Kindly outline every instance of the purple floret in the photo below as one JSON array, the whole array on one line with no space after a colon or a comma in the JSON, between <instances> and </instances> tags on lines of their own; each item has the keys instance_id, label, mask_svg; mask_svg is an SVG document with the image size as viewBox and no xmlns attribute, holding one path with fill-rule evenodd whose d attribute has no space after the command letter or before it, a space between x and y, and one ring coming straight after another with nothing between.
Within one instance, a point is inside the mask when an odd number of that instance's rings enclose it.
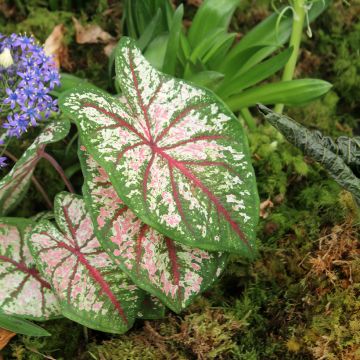
<instances>
[{"instance_id":1,"label":"purple floret","mask_svg":"<svg viewBox=\"0 0 360 360\"><path fill-rule=\"evenodd\" d=\"M38 45L33 37L14 34L7 36L0 34L0 54L6 47L10 50L14 63L6 69L0 65L0 76L1 82L6 85L0 89L1 105L1 111L7 118L7 122L4 122L3 127L6 131L8 137L18 137L27 130L28 126L36 126L41 119L49 117L51 113L58 111L57 104L48 93L56 87L60 85L60 78L59 73L52 58L46 55L42 47Z\"/></svg>"}]
</instances>

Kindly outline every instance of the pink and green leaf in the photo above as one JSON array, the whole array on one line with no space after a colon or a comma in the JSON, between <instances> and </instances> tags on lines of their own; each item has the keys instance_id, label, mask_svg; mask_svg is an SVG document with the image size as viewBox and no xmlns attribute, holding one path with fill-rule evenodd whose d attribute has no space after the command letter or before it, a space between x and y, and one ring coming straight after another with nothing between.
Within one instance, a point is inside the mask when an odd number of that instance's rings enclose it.
<instances>
[{"instance_id":1,"label":"pink and green leaf","mask_svg":"<svg viewBox=\"0 0 360 360\"><path fill-rule=\"evenodd\" d=\"M29 187L32 175L38 162L41 158L41 153L45 148L47 144L56 142L64 138L68 134L70 127L70 122L62 120L57 122L52 123L46 127L42 133L38 136L30 147L26 150L22 156L16 163L12 169L0 182L0 215L5 215L15 208L25 195Z\"/></svg>"},{"instance_id":2,"label":"pink and green leaf","mask_svg":"<svg viewBox=\"0 0 360 360\"><path fill-rule=\"evenodd\" d=\"M131 278L138 286L155 295L175 312L179 312L192 302L194 298L211 285L218 278L224 267L228 256L224 253L210 252L196 248L192 248L172 240L142 222L119 198L105 170L97 164L93 157L89 155L84 146L80 146L79 157L84 177L83 193L86 204L91 214L96 234L103 247L109 254Z\"/></svg>"},{"instance_id":3,"label":"pink and green leaf","mask_svg":"<svg viewBox=\"0 0 360 360\"><path fill-rule=\"evenodd\" d=\"M116 61L117 80L126 99L127 105L102 91L80 89L64 94L60 101L62 109L77 123L83 143L89 152L106 171L120 198L144 222L170 238L189 246L212 251L227 251L249 256L254 255L255 231L258 219L258 195L246 137L236 118L212 92L160 73L148 63L132 40L123 37L117 50Z\"/></svg>"},{"instance_id":4,"label":"pink and green leaf","mask_svg":"<svg viewBox=\"0 0 360 360\"><path fill-rule=\"evenodd\" d=\"M58 298L63 315L86 326L97 330L115 333L123 333L131 327L137 315L144 293L132 283L101 247L94 233L91 219L86 210L84 201L78 196L66 193L59 193L55 200L55 211L56 221L59 229L49 221L42 221L36 226L29 239L30 248L36 260L39 269L42 274L49 282Z\"/></svg>"},{"instance_id":5,"label":"pink and green leaf","mask_svg":"<svg viewBox=\"0 0 360 360\"><path fill-rule=\"evenodd\" d=\"M35 262L30 252L26 242L26 238L34 226L34 222L21 218L0 218L0 313L19 316L28 319L40 321L58 317L60 316L60 308L48 282L39 273L35 266Z\"/></svg>"}]
</instances>

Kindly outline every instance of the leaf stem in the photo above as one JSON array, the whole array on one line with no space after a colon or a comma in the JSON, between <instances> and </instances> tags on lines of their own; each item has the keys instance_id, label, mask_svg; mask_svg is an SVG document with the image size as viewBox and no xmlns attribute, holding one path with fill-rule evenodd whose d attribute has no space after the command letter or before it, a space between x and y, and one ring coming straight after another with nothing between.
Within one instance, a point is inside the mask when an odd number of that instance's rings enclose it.
<instances>
[{"instance_id":1,"label":"leaf stem","mask_svg":"<svg viewBox=\"0 0 360 360\"><path fill-rule=\"evenodd\" d=\"M247 108L242 108L240 109L240 113L242 117L245 121L248 127L251 131L255 131L256 129L256 124L254 119L248 108L246 107Z\"/></svg>"},{"instance_id":2,"label":"leaf stem","mask_svg":"<svg viewBox=\"0 0 360 360\"><path fill-rule=\"evenodd\" d=\"M49 154L44 151L42 151L40 155L41 157L42 158L47 160L54 168L60 176L68 189L71 193L75 193L74 189L72 185L65 174L64 170L62 168L58 162Z\"/></svg>"},{"instance_id":3,"label":"leaf stem","mask_svg":"<svg viewBox=\"0 0 360 360\"><path fill-rule=\"evenodd\" d=\"M299 53L300 46L306 12L306 0L293 0L293 18L292 31L290 40L289 47L293 46L293 52L284 68L282 77L282 81L288 81L293 79L294 74ZM281 114L283 112L284 104L277 104L274 109L277 113Z\"/></svg>"}]
</instances>

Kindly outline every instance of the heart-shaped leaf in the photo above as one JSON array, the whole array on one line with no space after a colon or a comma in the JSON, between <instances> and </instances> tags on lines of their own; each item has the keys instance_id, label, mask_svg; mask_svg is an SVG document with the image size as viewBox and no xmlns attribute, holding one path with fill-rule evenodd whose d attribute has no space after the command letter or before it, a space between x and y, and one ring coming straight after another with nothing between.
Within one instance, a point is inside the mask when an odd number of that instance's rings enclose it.
<instances>
[{"instance_id":1,"label":"heart-shaped leaf","mask_svg":"<svg viewBox=\"0 0 360 360\"><path fill-rule=\"evenodd\" d=\"M68 134L70 127L70 122L62 120L57 122L52 123L46 127L42 133L38 136L30 147L26 150L22 156L16 163L12 169L0 182L0 215L5 215L15 208L27 192L34 170L38 162L41 158L41 153L45 148L47 144L56 142L64 138Z\"/></svg>"},{"instance_id":2,"label":"heart-shaped leaf","mask_svg":"<svg viewBox=\"0 0 360 360\"><path fill-rule=\"evenodd\" d=\"M227 251L252 256L255 239L255 229L258 219L258 198L255 178L250 159L247 139L235 117L212 92L191 85L158 72L148 63L131 39L122 38L116 57L117 79L127 100L128 107L104 92L80 89L63 95L60 107L73 118L79 127L82 141L89 152L106 171L121 199L147 224L169 237L186 245L214 251Z\"/></svg>"},{"instance_id":3,"label":"heart-shaped leaf","mask_svg":"<svg viewBox=\"0 0 360 360\"><path fill-rule=\"evenodd\" d=\"M163 302L175 312L179 312L192 302L193 298L203 291L215 281L225 266L227 255L223 253L209 252L177 243L142 222L121 200L117 195L106 173L87 152L83 146L79 148L79 156L85 180L83 188L84 198L91 214L97 236L103 247L107 251L138 286L160 298Z\"/></svg>"},{"instance_id":4,"label":"heart-shaped leaf","mask_svg":"<svg viewBox=\"0 0 360 360\"><path fill-rule=\"evenodd\" d=\"M35 263L31 255L25 239L34 226L34 222L21 218L0 218L0 312L35 320L45 320L60 316L60 309L56 299L52 292L50 285L44 279L35 268Z\"/></svg>"},{"instance_id":5,"label":"heart-shaped leaf","mask_svg":"<svg viewBox=\"0 0 360 360\"><path fill-rule=\"evenodd\" d=\"M55 215L59 230L51 223L45 220L39 223L35 228L29 239L29 246L37 262L40 271L51 284L59 300L63 315L88 327L106 332L123 333L131 327L137 314L142 298L142 291L136 287L102 249L94 233L91 219L86 211L84 201L78 196L61 192L55 198Z\"/></svg>"}]
</instances>

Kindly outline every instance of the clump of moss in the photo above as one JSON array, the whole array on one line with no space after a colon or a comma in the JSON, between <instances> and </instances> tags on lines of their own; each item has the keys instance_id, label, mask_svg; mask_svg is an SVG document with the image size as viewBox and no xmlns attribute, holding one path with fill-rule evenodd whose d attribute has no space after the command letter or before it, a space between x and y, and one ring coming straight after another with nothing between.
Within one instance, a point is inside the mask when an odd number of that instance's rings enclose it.
<instances>
[{"instance_id":1,"label":"clump of moss","mask_svg":"<svg viewBox=\"0 0 360 360\"><path fill-rule=\"evenodd\" d=\"M158 348L153 344L150 338L145 336L145 333L139 332L133 332L131 334L117 337L110 340L104 341L100 344L93 343L88 346L86 359L93 359L100 360L104 359L111 360L137 360L135 359L153 360L170 359L171 357L170 353L166 354L166 350Z\"/></svg>"}]
</instances>

